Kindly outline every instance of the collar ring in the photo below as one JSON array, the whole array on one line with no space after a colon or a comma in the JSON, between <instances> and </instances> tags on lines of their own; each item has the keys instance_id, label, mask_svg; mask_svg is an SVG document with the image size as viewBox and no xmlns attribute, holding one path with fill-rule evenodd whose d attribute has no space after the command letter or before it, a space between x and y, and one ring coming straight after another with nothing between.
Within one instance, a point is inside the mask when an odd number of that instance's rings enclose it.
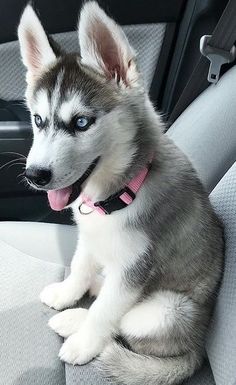
<instances>
[{"instance_id":1,"label":"collar ring","mask_svg":"<svg viewBox=\"0 0 236 385\"><path fill-rule=\"evenodd\" d=\"M87 215L91 214L94 210L92 209L91 211L87 212L83 212L82 210L82 206L87 204L84 202L82 202L79 206L79 211L81 215Z\"/></svg>"}]
</instances>

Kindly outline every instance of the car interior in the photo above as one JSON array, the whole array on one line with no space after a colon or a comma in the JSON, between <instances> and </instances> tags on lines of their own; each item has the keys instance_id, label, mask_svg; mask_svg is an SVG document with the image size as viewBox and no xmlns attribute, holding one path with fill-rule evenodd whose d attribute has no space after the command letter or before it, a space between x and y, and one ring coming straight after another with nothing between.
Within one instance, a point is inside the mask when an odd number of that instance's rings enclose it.
<instances>
[{"instance_id":1,"label":"car interior","mask_svg":"<svg viewBox=\"0 0 236 385\"><path fill-rule=\"evenodd\" d=\"M236 379L236 163L236 56L232 47L236 39L236 0L146 0L100 0L99 4L121 25L137 54L138 65L143 75L145 84L154 105L161 113L166 126L166 132L191 161L210 196L210 200L224 225L225 233L225 264L224 273L206 343L206 358L203 367L191 378L185 381L184 385L236 385ZM63 363L57 356L62 340L47 327L47 320L56 312L40 304L38 296L43 287L52 282L61 280L68 275L70 263L75 248L79 229L75 228L70 211L52 212L48 204L46 194L28 188L23 178L25 159L32 143L32 133L29 113L24 103L25 83L25 69L21 61L16 29L27 0L0 0L0 222L0 385L82 385L109 384L92 362L82 366L73 366ZM35 0L33 4L39 15L47 32L68 52L79 51L76 28L78 12L83 2L79 0ZM216 46L209 56L200 51L200 38L214 34L223 35L224 45ZM209 79L210 63L216 70L219 80ZM234 53L218 67L219 60L229 52ZM228 41L234 41L229 50L225 48ZM86 307L89 299L84 297L83 303Z\"/></svg>"}]
</instances>

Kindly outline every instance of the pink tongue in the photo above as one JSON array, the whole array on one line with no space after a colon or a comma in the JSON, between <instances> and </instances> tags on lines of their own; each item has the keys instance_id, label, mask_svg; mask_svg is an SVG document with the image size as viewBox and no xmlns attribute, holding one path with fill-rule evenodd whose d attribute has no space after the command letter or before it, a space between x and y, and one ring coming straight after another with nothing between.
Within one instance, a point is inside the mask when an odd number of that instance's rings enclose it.
<instances>
[{"instance_id":1,"label":"pink tongue","mask_svg":"<svg viewBox=\"0 0 236 385\"><path fill-rule=\"evenodd\" d=\"M50 206L53 210L58 211L62 210L68 203L70 196L72 192L72 186L57 190L49 190L48 193L48 198Z\"/></svg>"}]
</instances>

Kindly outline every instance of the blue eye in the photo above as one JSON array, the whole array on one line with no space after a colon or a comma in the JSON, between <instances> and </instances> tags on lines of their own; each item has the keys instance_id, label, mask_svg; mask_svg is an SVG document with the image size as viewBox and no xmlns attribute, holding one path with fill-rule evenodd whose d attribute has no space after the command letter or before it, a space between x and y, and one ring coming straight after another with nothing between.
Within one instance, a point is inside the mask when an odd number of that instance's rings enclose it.
<instances>
[{"instance_id":1,"label":"blue eye","mask_svg":"<svg viewBox=\"0 0 236 385\"><path fill-rule=\"evenodd\" d=\"M91 125L95 122L96 118L94 117L79 116L74 119L74 128L81 131L86 131L90 126Z\"/></svg>"},{"instance_id":2,"label":"blue eye","mask_svg":"<svg viewBox=\"0 0 236 385\"><path fill-rule=\"evenodd\" d=\"M85 128L88 124L89 123L89 119L85 117L81 116L82 117L78 117L76 123L76 124L78 128Z\"/></svg>"},{"instance_id":3,"label":"blue eye","mask_svg":"<svg viewBox=\"0 0 236 385\"><path fill-rule=\"evenodd\" d=\"M41 116L37 114L35 115L34 116L34 121L37 127L40 128L43 126L43 121L41 117L39 117Z\"/></svg>"}]
</instances>

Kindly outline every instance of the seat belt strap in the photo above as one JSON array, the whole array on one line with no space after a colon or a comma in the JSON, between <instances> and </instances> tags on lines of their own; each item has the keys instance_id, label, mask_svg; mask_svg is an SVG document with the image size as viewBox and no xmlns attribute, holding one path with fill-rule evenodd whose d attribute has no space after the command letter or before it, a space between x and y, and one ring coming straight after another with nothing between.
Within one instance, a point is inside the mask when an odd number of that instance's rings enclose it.
<instances>
[{"instance_id":1,"label":"seat belt strap","mask_svg":"<svg viewBox=\"0 0 236 385\"><path fill-rule=\"evenodd\" d=\"M168 120L171 125L198 95L210 84L207 83L217 83L219 76L222 64L232 62L236 56L236 49L234 46L236 39L236 0L229 0L225 9L212 34L203 36L200 41L200 50L202 54L189 79L185 87ZM210 68L209 65L209 61L210 59Z\"/></svg>"}]
</instances>

